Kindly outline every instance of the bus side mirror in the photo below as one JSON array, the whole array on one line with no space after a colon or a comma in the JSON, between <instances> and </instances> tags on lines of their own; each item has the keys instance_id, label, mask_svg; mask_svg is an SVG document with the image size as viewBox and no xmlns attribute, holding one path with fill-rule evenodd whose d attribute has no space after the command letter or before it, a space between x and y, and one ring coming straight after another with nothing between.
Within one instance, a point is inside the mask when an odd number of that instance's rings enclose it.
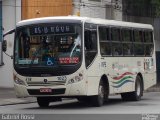
<instances>
[{"instance_id":1,"label":"bus side mirror","mask_svg":"<svg viewBox=\"0 0 160 120\"><path fill-rule=\"evenodd\" d=\"M5 40L3 40L2 45L2 51L5 52L6 52L7 48L7 41Z\"/></svg>"}]
</instances>

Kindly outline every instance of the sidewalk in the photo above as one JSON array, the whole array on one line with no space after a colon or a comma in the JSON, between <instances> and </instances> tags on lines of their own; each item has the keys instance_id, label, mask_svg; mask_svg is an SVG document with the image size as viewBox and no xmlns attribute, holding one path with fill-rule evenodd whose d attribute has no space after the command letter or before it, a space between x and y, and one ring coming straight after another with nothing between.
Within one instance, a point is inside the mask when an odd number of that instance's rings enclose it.
<instances>
[{"instance_id":1,"label":"sidewalk","mask_svg":"<svg viewBox=\"0 0 160 120\"><path fill-rule=\"evenodd\" d=\"M157 84L146 90L146 92L160 92L160 83Z\"/></svg>"},{"instance_id":2,"label":"sidewalk","mask_svg":"<svg viewBox=\"0 0 160 120\"><path fill-rule=\"evenodd\" d=\"M0 106L10 105L19 104L24 104L36 102L36 98L31 97L27 98L16 98L16 96L13 88L0 88ZM152 87L145 91L146 92L160 92L160 84L159 84L157 85L156 85Z\"/></svg>"},{"instance_id":3,"label":"sidewalk","mask_svg":"<svg viewBox=\"0 0 160 120\"><path fill-rule=\"evenodd\" d=\"M0 106L10 105L19 104L25 104L29 103L36 102L36 99L32 97L26 98L17 98L16 96L13 88L0 88Z\"/></svg>"}]
</instances>

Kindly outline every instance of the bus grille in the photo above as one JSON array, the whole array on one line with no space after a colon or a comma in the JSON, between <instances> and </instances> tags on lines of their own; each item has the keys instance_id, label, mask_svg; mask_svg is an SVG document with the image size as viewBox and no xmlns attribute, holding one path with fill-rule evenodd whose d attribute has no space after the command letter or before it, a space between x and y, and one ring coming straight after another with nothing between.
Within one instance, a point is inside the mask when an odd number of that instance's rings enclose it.
<instances>
[{"instance_id":1,"label":"bus grille","mask_svg":"<svg viewBox=\"0 0 160 120\"><path fill-rule=\"evenodd\" d=\"M61 85L65 85L65 82L59 81L48 81L47 83L43 82L29 82L27 83L29 87L30 86L54 86Z\"/></svg>"}]
</instances>

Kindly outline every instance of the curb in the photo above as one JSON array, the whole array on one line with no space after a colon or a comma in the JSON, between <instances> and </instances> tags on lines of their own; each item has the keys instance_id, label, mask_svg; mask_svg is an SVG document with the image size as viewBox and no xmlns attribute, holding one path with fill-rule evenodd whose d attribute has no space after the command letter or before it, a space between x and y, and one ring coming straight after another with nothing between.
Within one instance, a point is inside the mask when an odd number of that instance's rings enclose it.
<instances>
[{"instance_id":1,"label":"curb","mask_svg":"<svg viewBox=\"0 0 160 120\"><path fill-rule=\"evenodd\" d=\"M157 84L151 87L144 91L147 92L160 92L160 84Z\"/></svg>"}]
</instances>

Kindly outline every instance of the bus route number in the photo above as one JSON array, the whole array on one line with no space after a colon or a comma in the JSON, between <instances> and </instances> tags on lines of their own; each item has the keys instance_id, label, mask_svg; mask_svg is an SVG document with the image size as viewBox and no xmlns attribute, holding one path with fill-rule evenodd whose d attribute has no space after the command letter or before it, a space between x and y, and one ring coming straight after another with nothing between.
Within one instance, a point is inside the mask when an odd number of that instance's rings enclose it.
<instances>
[{"instance_id":1,"label":"bus route number","mask_svg":"<svg viewBox=\"0 0 160 120\"><path fill-rule=\"evenodd\" d=\"M56 78L59 80L57 81L66 81L67 79L67 77L65 76L60 76Z\"/></svg>"}]
</instances>

